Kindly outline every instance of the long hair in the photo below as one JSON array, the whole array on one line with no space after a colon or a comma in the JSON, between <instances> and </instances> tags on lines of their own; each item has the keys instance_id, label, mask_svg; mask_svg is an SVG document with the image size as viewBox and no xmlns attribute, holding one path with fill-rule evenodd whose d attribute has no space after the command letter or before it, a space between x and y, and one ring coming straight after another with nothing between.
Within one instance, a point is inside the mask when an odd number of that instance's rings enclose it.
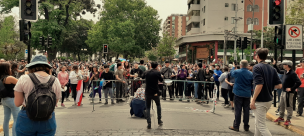
<instances>
[{"instance_id":1,"label":"long hair","mask_svg":"<svg viewBox=\"0 0 304 136\"><path fill-rule=\"evenodd\" d=\"M0 78L2 78L2 77L11 75L10 64L5 62L1 63L0 64L0 70L1 68L0 73Z\"/></svg>"},{"instance_id":2,"label":"long hair","mask_svg":"<svg viewBox=\"0 0 304 136\"><path fill-rule=\"evenodd\" d=\"M46 72L48 75L50 72L51 68L48 68L50 67L44 64L38 64L33 66L32 66L28 68L29 73L34 73L40 71Z\"/></svg>"},{"instance_id":3,"label":"long hair","mask_svg":"<svg viewBox=\"0 0 304 136\"><path fill-rule=\"evenodd\" d=\"M12 63L11 66L11 72L13 72L18 68L18 64L16 63Z\"/></svg>"}]
</instances>

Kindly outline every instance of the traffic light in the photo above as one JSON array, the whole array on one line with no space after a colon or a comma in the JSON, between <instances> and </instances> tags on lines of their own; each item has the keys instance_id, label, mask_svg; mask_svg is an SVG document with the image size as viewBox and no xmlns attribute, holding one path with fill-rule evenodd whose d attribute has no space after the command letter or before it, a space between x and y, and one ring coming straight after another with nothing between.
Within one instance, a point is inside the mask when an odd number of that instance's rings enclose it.
<instances>
[{"instance_id":1,"label":"traffic light","mask_svg":"<svg viewBox=\"0 0 304 136\"><path fill-rule=\"evenodd\" d=\"M48 37L47 44L47 45L49 48L52 44L52 37Z\"/></svg>"},{"instance_id":2,"label":"traffic light","mask_svg":"<svg viewBox=\"0 0 304 136\"><path fill-rule=\"evenodd\" d=\"M39 37L39 43L42 47L43 45L44 47L45 43L44 37Z\"/></svg>"},{"instance_id":3,"label":"traffic light","mask_svg":"<svg viewBox=\"0 0 304 136\"><path fill-rule=\"evenodd\" d=\"M30 38L31 38L31 31L30 33L31 26L31 22L29 21L19 20L20 37L20 41L23 41L24 43L28 43Z\"/></svg>"},{"instance_id":4,"label":"traffic light","mask_svg":"<svg viewBox=\"0 0 304 136\"><path fill-rule=\"evenodd\" d=\"M269 23L270 25L277 24L283 24L284 18L284 4L285 4L284 0L273 0L269 2L269 13L268 11L269 15Z\"/></svg>"},{"instance_id":5,"label":"traffic light","mask_svg":"<svg viewBox=\"0 0 304 136\"><path fill-rule=\"evenodd\" d=\"M242 45L242 49L247 49L247 45L248 43L247 37L244 37L244 40Z\"/></svg>"},{"instance_id":6,"label":"traffic light","mask_svg":"<svg viewBox=\"0 0 304 136\"><path fill-rule=\"evenodd\" d=\"M28 20L33 20L33 21L38 19L38 0L19 0L19 7L20 11L21 19Z\"/></svg>"},{"instance_id":7,"label":"traffic light","mask_svg":"<svg viewBox=\"0 0 304 136\"><path fill-rule=\"evenodd\" d=\"M108 46L109 45L105 44L103 46L103 53L108 53Z\"/></svg>"},{"instance_id":8,"label":"traffic light","mask_svg":"<svg viewBox=\"0 0 304 136\"><path fill-rule=\"evenodd\" d=\"M240 36L239 39L237 41L237 48L241 48L242 46L242 40Z\"/></svg>"},{"instance_id":9,"label":"traffic light","mask_svg":"<svg viewBox=\"0 0 304 136\"><path fill-rule=\"evenodd\" d=\"M285 26L283 25L277 25L279 26L275 26L275 34L274 41L276 44L277 45L286 45L284 43L285 39L284 41L285 37Z\"/></svg>"}]
</instances>

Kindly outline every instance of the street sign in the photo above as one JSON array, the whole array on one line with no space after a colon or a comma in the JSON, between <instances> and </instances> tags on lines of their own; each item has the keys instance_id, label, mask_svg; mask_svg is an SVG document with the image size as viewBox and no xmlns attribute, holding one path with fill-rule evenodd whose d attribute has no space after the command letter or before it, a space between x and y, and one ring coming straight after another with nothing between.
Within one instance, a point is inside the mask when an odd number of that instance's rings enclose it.
<instances>
[{"instance_id":1,"label":"street sign","mask_svg":"<svg viewBox=\"0 0 304 136\"><path fill-rule=\"evenodd\" d=\"M303 25L286 25L286 29L285 33L286 31L285 37L286 35L286 49L291 50L302 50L303 44L303 36L302 31L303 33L302 26Z\"/></svg>"},{"instance_id":2,"label":"street sign","mask_svg":"<svg viewBox=\"0 0 304 136\"><path fill-rule=\"evenodd\" d=\"M25 58L29 57L28 56L28 51L29 50L25 49Z\"/></svg>"}]
</instances>

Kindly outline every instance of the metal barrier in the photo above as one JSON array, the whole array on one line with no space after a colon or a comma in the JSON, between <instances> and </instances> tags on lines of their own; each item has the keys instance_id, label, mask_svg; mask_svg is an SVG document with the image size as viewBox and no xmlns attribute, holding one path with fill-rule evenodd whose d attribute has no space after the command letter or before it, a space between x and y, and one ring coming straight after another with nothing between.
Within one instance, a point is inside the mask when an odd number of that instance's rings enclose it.
<instances>
[{"instance_id":1,"label":"metal barrier","mask_svg":"<svg viewBox=\"0 0 304 136\"><path fill-rule=\"evenodd\" d=\"M117 98L115 97L116 89L115 84L118 81L120 82L125 81L127 85L127 91L128 92L132 95L130 96L134 96L134 92L136 92L136 90L134 90L135 88L139 89L135 86L134 88L134 82L142 81L138 84L145 84L145 80L143 79L130 79L126 80L94 80L92 82L93 94L92 98L89 99L92 100L93 106L93 113L95 110L95 105L94 100L97 99L115 99L113 100L122 99L128 99L128 96L124 98ZM199 99L194 98L196 97L189 99L191 98L186 98L186 83L199 83L201 86L203 83L205 88L206 84L213 85L215 85L214 82L202 81L196 81L178 80L169 80L175 83L182 82L183 82L184 85L183 94L182 98L173 98L176 100L180 100L178 99L185 100L189 100L195 101L193 100L204 102L210 103L208 102L213 102L213 106L211 110L208 110L213 113L215 112L216 100L218 89L213 88L213 90L215 89L216 91L212 91L213 93L213 98L209 98L209 100L204 99L205 97L203 93L204 88L201 90L203 95L201 97L203 98ZM94 97L95 95L93 83L95 81L99 88L100 87L99 85L100 81L104 81L105 82L109 81L112 82L112 93L114 98L96 98ZM168 89L169 85L164 83L163 86L165 86L166 90L165 92L169 91ZM177 91L179 90L178 86L175 90ZM194 89L194 93L196 93L200 90L197 90L197 92L195 92L195 87ZM125 93L126 93L126 92L122 92ZM174 92L174 90L172 91ZM206 89L205 91L207 91ZM132 85L129 85L130 84ZM128 88L129 87L131 88Z\"/></svg>"}]
</instances>

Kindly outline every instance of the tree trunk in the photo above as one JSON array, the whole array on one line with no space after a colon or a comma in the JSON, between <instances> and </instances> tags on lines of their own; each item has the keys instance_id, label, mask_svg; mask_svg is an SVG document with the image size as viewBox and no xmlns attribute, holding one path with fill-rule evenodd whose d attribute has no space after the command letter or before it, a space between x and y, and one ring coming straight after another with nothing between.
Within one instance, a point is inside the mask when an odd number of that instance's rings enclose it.
<instances>
[{"instance_id":1,"label":"tree trunk","mask_svg":"<svg viewBox=\"0 0 304 136\"><path fill-rule=\"evenodd\" d=\"M49 48L47 49L48 61L52 62L51 61L55 59L56 59L56 55L57 51L58 50Z\"/></svg>"},{"instance_id":2,"label":"tree trunk","mask_svg":"<svg viewBox=\"0 0 304 136\"><path fill-rule=\"evenodd\" d=\"M72 55L74 62L76 59L76 54L74 52Z\"/></svg>"},{"instance_id":3,"label":"tree trunk","mask_svg":"<svg viewBox=\"0 0 304 136\"><path fill-rule=\"evenodd\" d=\"M67 53L66 54L67 59L69 56L70 58L70 53L69 52Z\"/></svg>"}]
</instances>

